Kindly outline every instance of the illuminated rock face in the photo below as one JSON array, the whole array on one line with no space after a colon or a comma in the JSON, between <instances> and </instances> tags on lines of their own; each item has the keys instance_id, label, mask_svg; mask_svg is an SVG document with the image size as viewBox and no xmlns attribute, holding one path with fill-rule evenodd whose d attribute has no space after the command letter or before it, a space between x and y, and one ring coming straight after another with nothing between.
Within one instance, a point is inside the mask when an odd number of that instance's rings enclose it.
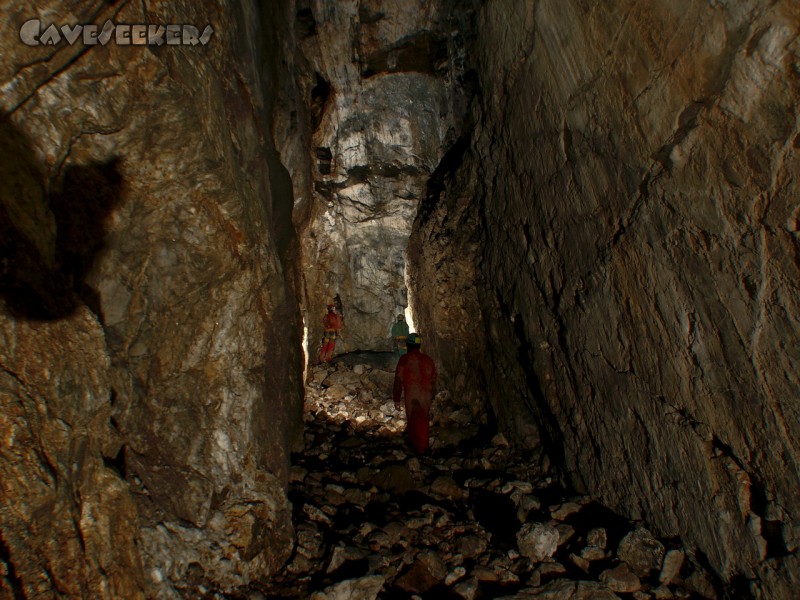
<instances>
[{"instance_id":1,"label":"illuminated rock face","mask_svg":"<svg viewBox=\"0 0 800 600\"><path fill-rule=\"evenodd\" d=\"M0 481L1 596L49 597L56 593L73 597L177 597L189 578L228 590L279 569L292 547L292 530L284 491L289 447L302 425L300 330L292 267L280 263L291 247L290 195L272 194L278 165L270 145L257 38L261 19L251 2L231 11L213 2L161 2L144 16L142 3L86 3L85 9L70 9L76 3L38 2L35 8L8 5L0 11L11 32L32 18L62 19L66 23L180 23L215 28L206 47L27 46L11 33L1 38L2 134L0 307Z\"/></svg>"},{"instance_id":2,"label":"illuminated rock face","mask_svg":"<svg viewBox=\"0 0 800 600\"><path fill-rule=\"evenodd\" d=\"M397 314L408 305L405 277L405 252L420 198L424 196L427 180L457 133L453 93L452 66L448 59L448 45L453 45L436 3L411 0L391 3L350 1L298 3L295 20L297 83L302 93L298 99L311 127L302 147L298 147L299 130L280 126L281 154L290 172L306 171L307 175L295 177L296 217L302 240L305 301L311 358L315 358L325 307L338 293L344 313L345 329L337 351L390 350L389 329ZM298 104L286 104L282 121L289 124Z\"/></svg>"},{"instance_id":3,"label":"illuminated rock face","mask_svg":"<svg viewBox=\"0 0 800 600\"><path fill-rule=\"evenodd\" d=\"M488 396L502 426L535 441L534 422L576 485L611 506L701 550L724 580L740 574L753 578L760 597L792 597L800 571L795 553L798 543L799 392L798 185L799 152L797 4L789 1L724 3L528 2L487 2L479 11L470 62L476 66L482 95L475 128L462 148L464 158L438 173L443 190L426 205L410 248L418 322L435 333L430 346L458 395ZM467 343L466 317L475 333ZM446 311L455 295L462 303Z\"/></svg>"}]
</instances>

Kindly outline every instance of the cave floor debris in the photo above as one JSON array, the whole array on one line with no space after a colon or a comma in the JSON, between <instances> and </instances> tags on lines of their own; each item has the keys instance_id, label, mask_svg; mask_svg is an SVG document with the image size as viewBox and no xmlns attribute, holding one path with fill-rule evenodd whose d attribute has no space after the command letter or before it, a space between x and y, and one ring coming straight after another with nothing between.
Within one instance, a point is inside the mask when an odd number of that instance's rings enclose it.
<instances>
[{"instance_id":1,"label":"cave floor debris","mask_svg":"<svg viewBox=\"0 0 800 600\"><path fill-rule=\"evenodd\" d=\"M718 585L675 541L656 540L646 529L626 521L587 497L568 494L551 474L541 471L539 456L517 453L501 435L483 437L468 410L451 405L446 392L438 394L432 425L431 453L418 458L406 447L403 437L404 415L391 404L392 367L344 360L311 368L306 388L305 447L293 456L289 491L297 539L296 548L283 573L245 596L252 600L267 598L355 599L448 598L467 600L487 598L612 599L720 598Z\"/></svg>"}]
</instances>

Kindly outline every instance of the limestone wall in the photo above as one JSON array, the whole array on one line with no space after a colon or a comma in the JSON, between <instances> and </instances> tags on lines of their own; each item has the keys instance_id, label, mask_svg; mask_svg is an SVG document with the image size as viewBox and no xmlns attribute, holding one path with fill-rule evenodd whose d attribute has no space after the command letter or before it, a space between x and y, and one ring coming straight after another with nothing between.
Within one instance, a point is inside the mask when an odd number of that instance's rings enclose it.
<instances>
[{"instance_id":1,"label":"limestone wall","mask_svg":"<svg viewBox=\"0 0 800 600\"><path fill-rule=\"evenodd\" d=\"M291 271L279 259L291 244L290 195L272 194L276 168L264 96L262 22L254 3L174 1L161 3L45 2L4 6L0 77L2 112L0 221L2 225L0 344L0 555L2 592L35 597L183 597L198 583L227 590L278 569L292 547L292 533L285 493L287 450L302 425L300 329ZM23 45L16 33L24 22L35 18L69 24L144 23L211 25L215 33L206 46Z\"/></svg>"},{"instance_id":2,"label":"limestone wall","mask_svg":"<svg viewBox=\"0 0 800 600\"><path fill-rule=\"evenodd\" d=\"M795 2L581 2L505 1L482 3L475 17L471 59L481 87L462 161L442 171L443 188L431 197L411 241L418 302L428 307L422 323L446 337L432 346L459 394L487 397L502 424L520 439L536 440L535 427L575 484L629 516L649 522L661 535L681 535L725 580L740 575L754 580L762 598L788 598L797 587L798 505L797 494L800 383L796 367L800 358L798 196L799 12Z\"/></svg>"}]
</instances>

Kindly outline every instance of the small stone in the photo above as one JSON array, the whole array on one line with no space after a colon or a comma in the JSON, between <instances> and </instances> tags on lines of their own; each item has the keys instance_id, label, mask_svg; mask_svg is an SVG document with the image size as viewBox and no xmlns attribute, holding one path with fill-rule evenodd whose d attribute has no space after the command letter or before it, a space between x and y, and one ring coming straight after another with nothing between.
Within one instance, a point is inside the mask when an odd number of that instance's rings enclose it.
<instances>
[{"instance_id":1,"label":"small stone","mask_svg":"<svg viewBox=\"0 0 800 600\"><path fill-rule=\"evenodd\" d=\"M526 584L531 587L537 588L537 587L541 586L541 575L538 570L530 573L527 579Z\"/></svg>"},{"instance_id":2,"label":"small stone","mask_svg":"<svg viewBox=\"0 0 800 600\"><path fill-rule=\"evenodd\" d=\"M293 574L307 573L312 569L311 563L308 558L304 556L298 552L295 556L293 561L288 565L287 570Z\"/></svg>"},{"instance_id":3,"label":"small stone","mask_svg":"<svg viewBox=\"0 0 800 600\"><path fill-rule=\"evenodd\" d=\"M330 600L336 598L350 598L362 600L373 600L377 598L385 582L385 577L381 575L373 575L357 579L345 580L327 588L324 591L312 593L309 600Z\"/></svg>"},{"instance_id":4,"label":"small stone","mask_svg":"<svg viewBox=\"0 0 800 600\"><path fill-rule=\"evenodd\" d=\"M674 600L676 597L669 588L665 585L660 585L652 590L652 595L654 599L659 600Z\"/></svg>"},{"instance_id":5,"label":"small stone","mask_svg":"<svg viewBox=\"0 0 800 600\"><path fill-rule=\"evenodd\" d=\"M444 580L448 575L448 571L446 566L437 552L430 550L423 550L417 556L416 561L423 565L431 574L435 578L440 581Z\"/></svg>"},{"instance_id":6,"label":"small stone","mask_svg":"<svg viewBox=\"0 0 800 600\"><path fill-rule=\"evenodd\" d=\"M619 600L619 596L602 584L592 581L578 581L572 600Z\"/></svg>"},{"instance_id":7,"label":"small stone","mask_svg":"<svg viewBox=\"0 0 800 600\"><path fill-rule=\"evenodd\" d=\"M391 545L390 537L384 532L379 530L374 531L368 536L367 541L371 550L378 552L382 549L389 548Z\"/></svg>"},{"instance_id":8,"label":"small stone","mask_svg":"<svg viewBox=\"0 0 800 600\"><path fill-rule=\"evenodd\" d=\"M411 517L406 520L406 526L412 530L421 528L432 524L434 515L431 513L427 513L422 515Z\"/></svg>"},{"instance_id":9,"label":"small stone","mask_svg":"<svg viewBox=\"0 0 800 600\"><path fill-rule=\"evenodd\" d=\"M392 521L382 528L385 533L389 536L390 544L391 546L401 540L407 540L410 536L409 528L407 527L405 523L398 521Z\"/></svg>"},{"instance_id":10,"label":"small stone","mask_svg":"<svg viewBox=\"0 0 800 600\"><path fill-rule=\"evenodd\" d=\"M565 567L560 563L552 560L547 561L543 562L538 566L537 571L542 578L550 577L554 575L561 575L567 572Z\"/></svg>"},{"instance_id":11,"label":"small stone","mask_svg":"<svg viewBox=\"0 0 800 600\"><path fill-rule=\"evenodd\" d=\"M539 500L535 496L531 495L526 495L521 497L519 504L520 507L528 511L533 510L537 510L541 508L541 504Z\"/></svg>"},{"instance_id":12,"label":"small stone","mask_svg":"<svg viewBox=\"0 0 800 600\"><path fill-rule=\"evenodd\" d=\"M579 556L574 554L570 554L569 557L572 563L584 572L588 573L590 566L589 561Z\"/></svg>"},{"instance_id":13,"label":"small stone","mask_svg":"<svg viewBox=\"0 0 800 600\"><path fill-rule=\"evenodd\" d=\"M376 475L371 479L372 483L380 489L401 494L413 489L415 485L412 475L406 467L402 465L391 465L384 468Z\"/></svg>"},{"instance_id":14,"label":"small stone","mask_svg":"<svg viewBox=\"0 0 800 600\"><path fill-rule=\"evenodd\" d=\"M494 570L484 566L478 565L472 569L471 576L481 582L490 582L497 581L498 577Z\"/></svg>"},{"instance_id":15,"label":"small stone","mask_svg":"<svg viewBox=\"0 0 800 600\"><path fill-rule=\"evenodd\" d=\"M603 528L596 528L589 531L587 535L587 544L596 548L605 549L607 545L607 531Z\"/></svg>"},{"instance_id":16,"label":"small stone","mask_svg":"<svg viewBox=\"0 0 800 600\"><path fill-rule=\"evenodd\" d=\"M479 582L474 579L469 579L459 583L453 588L454 593L464 600L476 600L480 589Z\"/></svg>"},{"instance_id":17,"label":"small stone","mask_svg":"<svg viewBox=\"0 0 800 600\"><path fill-rule=\"evenodd\" d=\"M595 561L601 560L605 558L605 553L602 549L592 546L588 546L581 552L580 556L590 562Z\"/></svg>"},{"instance_id":18,"label":"small stone","mask_svg":"<svg viewBox=\"0 0 800 600\"><path fill-rule=\"evenodd\" d=\"M556 524L556 528L559 533L559 540L558 545L560 546L564 544L572 538L575 534L575 530L572 526L562 523Z\"/></svg>"},{"instance_id":19,"label":"small stone","mask_svg":"<svg viewBox=\"0 0 800 600\"><path fill-rule=\"evenodd\" d=\"M348 488L344 494L344 499L351 504L361 507L366 506L369 502L370 498L370 494L364 490L357 488Z\"/></svg>"},{"instance_id":20,"label":"small stone","mask_svg":"<svg viewBox=\"0 0 800 600\"><path fill-rule=\"evenodd\" d=\"M301 483L305 478L308 474L308 470L299 466L294 465L290 467L288 475L289 483Z\"/></svg>"},{"instance_id":21,"label":"small stone","mask_svg":"<svg viewBox=\"0 0 800 600\"><path fill-rule=\"evenodd\" d=\"M330 398L335 399L340 399L347 395L347 388L342 385L337 383L328 387L325 391L326 395Z\"/></svg>"},{"instance_id":22,"label":"small stone","mask_svg":"<svg viewBox=\"0 0 800 600\"><path fill-rule=\"evenodd\" d=\"M634 573L641 577L648 576L651 571L660 570L665 552L664 546L646 529L640 527L631 532L623 538L618 547L618 557L631 567Z\"/></svg>"},{"instance_id":23,"label":"small stone","mask_svg":"<svg viewBox=\"0 0 800 600\"><path fill-rule=\"evenodd\" d=\"M308 515L311 520L329 525L333 524L332 523L329 517L318 507L307 504L303 505L303 512Z\"/></svg>"},{"instance_id":24,"label":"small stone","mask_svg":"<svg viewBox=\"0 0 800 600\"><path fill-rule=\"evenodd\" d=\"M709 578L702 570L696 569L684 582L687 589L695 593L703 598L712 599L717 597L713 586Z\"/></svg>"},{"instance_id":25,"label":"small stone","mask_svg":"<svg viewBox=\"0 0 800 600\"><path fill-rule=\"evenodd\" d=\"M341 546L337 546L332 549L331 556L328 566L326 570L327 573L332 573L342 565L345 561L345 556L346 552L345 547Z\"/></svg>"},{"instance_id":26,"label":"small stone","mask_svg":"<svg viewBox=\"0 0 800 600\"><path fill-rule=\"evenodd\" d=\"M457 566L452 572L448 573L445 579L445 584L450 586L457 581L464 577L466 573L465 567L461 566Z\"/></svg>"},{"instance_id":27,"label":"small stone","mask_svg":"<svg viewBox=\"0 0 800 600\"><path fill-rule=\"evenodd\" d=\"M560 536L558 530L552 526L538 523L528 523L523 526L516 535L517 542L520 553L528 558L533 562L539 562L553 555L557 549Z\"/></svg>"},{"instance_id":28,"label":"small stone","mask_svg":"<svg viewBox=\"0 0 800 600\"><path fill-rule=\"evenodd\" d=\"M514 481L509 481L501 488L501 492L507 494L513 492L520 494L531 494L533 491L533 486L530 482L524 481L520 481L516 480Z\"/></svg>"},{"instance_id":29,"label":"small stone","mask_svg":"<svg viewBox=\"0 0 800 600\"><path fill-rule=\"evenodd\" d=\"M520 580L518 575L512 571L507 569L503 569L498 572L498 580L500 584L507 585L518 584Z\"/></svg>"},{"instance_id":30,"label":"small stone","mask_svg":"<svg viewBox=\"0 0 800 600\"><path fill-rule=\"evenodd\" d=\"M477 557L484 553L487 547L487 541L483 538L473 535L458 537L455 544L457 551L462 554L466 558L472 558Z\"/></svg>"},{"instance_id":31,"label":"small stone","mask_svg":"<svg viewBox=\"0 0 800 600\"><path fill-rule=\"evenodd\" d=\"M668 551L664 558L662 569L659 578L660 582L667 585L672 584L678 578L680 571L685 559L685 553L681 550L676 549Z\"/></svg>"},{"instance_id":32,"label":"small stone","mask_svg":"<svg viewBox=\"0 0 800 600\"><path fill-rule=\"evenodd\" d=\"M536 588L527 588L520 590L514 598L535 598L541 600L559 600L574 599L577 586L575 581L567 579L557 579L547 583L543 586Z\"/></svg>"},{"instance_id":33,"label":"small stone","mask_svg":"<svg viewBox=\"0 0 800 600\"><path fill-rule=\"evenodd\" d=\"M433 481L430 487L431 493L450 499L462 499L466 497L466 491L459 486L451 477L445 476L440 476Z\"/></svg>"},{"instance_id":34,"label":"small stone","mask_svg":"<svg viewBox=\"0 0 800 600\"><path fill-rule=\"evenodd\" d=\"M583 507L579 504L574 502L567 502L550 508L552 518L558 521L562 521L571 515L576 513Z\"/></svg>"},{"instance_id":35,"label":"small stone","mask_svg":"<svg viewBox=\"0 0 800 600\"><path fill-rule=\"evenodd\" d=\"M606 584L608 588L616 592L625 593L631 593L641 589L641 582L628 565L624 563L620 563L617 567L603 571L599 577L600 581Z\"/></svg>"},{"instance_id":36,"label":"small stone","mask_svg":"<svg viewBox=\"0 0 800 600\"><path fill-rule=\"evenodd\" d=\"M511 446L503 433L499 433L492 438L491 443L493 446L507 448Z\"/></svg>"}]
</instances>

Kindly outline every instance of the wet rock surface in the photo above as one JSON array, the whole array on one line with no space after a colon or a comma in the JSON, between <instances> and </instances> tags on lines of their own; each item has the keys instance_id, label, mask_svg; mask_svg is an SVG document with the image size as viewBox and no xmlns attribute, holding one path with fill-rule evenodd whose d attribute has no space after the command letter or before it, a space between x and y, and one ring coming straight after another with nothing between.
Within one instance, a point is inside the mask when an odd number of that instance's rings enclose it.
<instances>
[{"instance_id":1,"label":"wet rock surface","mask_svg":"<svg viewBox=\"0 0 800 600\"><path fill-rule=\"evenodd\" d=\"M403 442L404 414L395 410L384 385L393 372L350 359L312 369L307 387L305 448L293 456L289 492L297 534L297 546L282 575L259 589L259 598L370 599L444 598L463 599L490 598L716 598L718 590L710 587L704 597L691 580L709 582L709 577L695 561L663 561L665 546L673 557L685 555L677 541L658 541L645 529L623 519L590 499L568 492L527 453L526 460L499 435L484 435L485 424L468 424L451 419L453 408L445 393L440 393L434 408L430 454L416 457Z\"/></svg>"}]
</instances>

